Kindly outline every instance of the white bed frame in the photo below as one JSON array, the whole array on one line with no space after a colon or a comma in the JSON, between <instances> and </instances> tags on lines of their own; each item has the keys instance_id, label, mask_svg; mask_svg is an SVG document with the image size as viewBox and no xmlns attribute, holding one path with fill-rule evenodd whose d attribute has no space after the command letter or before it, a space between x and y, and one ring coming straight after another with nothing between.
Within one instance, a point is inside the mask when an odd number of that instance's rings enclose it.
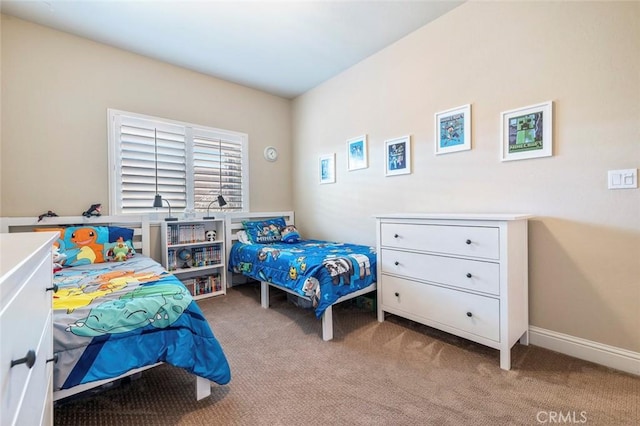
<instances>
[{"instance_id":1,"label":"white bed frame","mask_svg":"<svg viewBox=\"0 0 640 426\"><path fill-rule=\"evenodd\" d=\"M8 217L0 218L0 232L31 232L35 228L42 228L80 225L95 226L119 226L134 229L134 238L133 243L136 250L148 256L151 254L150 233L150 222L146 216L126 216L94 216L90 217L78 216L54 217L44 217L39 222L37 217ZM158 363L131 370L125 374L112 378L75 386L69 389L53 391L53 400L56 401L115 381L130 376L134 375L163 363ZM196 399L200 400L207 397L211 394L211 383L208 379L196 376Z\"/></svg>"},{"instance_id":2,"label":"white bed frame","mask_svg":"<svg viewBox=\"0 0 640 426\"><path fill-rule=\"evenodd\" d=\"M229 259L229 254L232 244L238 240L237 232L244 229L242 223L243 220L262 220L280 217L284 217L286 225L294 225L294 211L285 211L283 212L234 213L227 214L225 220L225 238L227 249L227 259ZM341 297L324 311L322 318L322 337L325 342L333 339L333 314L332 309L335 304L363 295L376 290L376 282L370 285L357 291ZM269 287L271 286L311 302L309 297L299 295L299 294L285 287L269 282L261 281L261 306L267 310L269 307ZM227 287L233 286L233 273L228 271L227 276Z\"/></svg>"}]
</instances>

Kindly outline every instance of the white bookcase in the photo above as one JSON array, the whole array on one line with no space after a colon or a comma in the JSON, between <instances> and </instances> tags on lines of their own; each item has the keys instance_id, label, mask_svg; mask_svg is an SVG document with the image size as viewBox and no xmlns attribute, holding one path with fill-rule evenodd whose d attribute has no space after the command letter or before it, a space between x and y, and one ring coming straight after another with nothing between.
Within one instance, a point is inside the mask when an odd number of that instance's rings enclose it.
<instances>
[{"instance_id":1,"label":"white bookcase","mask_svg":"<svg viewBox=\"0 0 640 426\"><path fill-rule=\"evenodd\" d=\"M220 219L207 220L195 219L190 220L166 221L162 223L161 239L162 243L162 262L164 267L182 281L189 290L196 300L219 295L226 294L226 265L224 239L224 221Z\"/></svg>"}]
</instances>

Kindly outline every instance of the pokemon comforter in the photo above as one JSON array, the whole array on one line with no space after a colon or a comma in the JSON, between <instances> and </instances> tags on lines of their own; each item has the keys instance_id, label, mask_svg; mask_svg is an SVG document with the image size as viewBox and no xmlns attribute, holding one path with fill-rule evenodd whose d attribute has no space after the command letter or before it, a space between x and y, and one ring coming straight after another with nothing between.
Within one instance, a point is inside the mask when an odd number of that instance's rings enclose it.
<instances>
[{"instance_id":1,"label":"pokemon comforter","mask_svg":"<svg viewBox=\"0 0 640 426\"><path fill-rule=\"evenodd\" d=\"M233 245L229 257L229 271L242 274L257 280L276 284L292 290L299 294L310 298L315 309L315 314L319 318L323 315L324 311L341 297L366 287L376 282L376 251L374 247L360 245L314 240L302 240L296 243L245 244L238 242Z\"/></svg>"},{"instance_id":2,"label":"pokemon comforter","mask_svg":"<svg viewBox=\"0 0 640 426\"><path fill-rule=\"evenodd\" d=\"M54 368L54 390L67 389L77 385L116 377L133 369L161 362L166 362L222 385L230 381L230 369L223 350L198 306L184 285L149 257L137 255L125 262L92 264L63 269L54 274L54 283L58 288L54 295L54 354L58 355Z\"/></svg>"}]
</instances>

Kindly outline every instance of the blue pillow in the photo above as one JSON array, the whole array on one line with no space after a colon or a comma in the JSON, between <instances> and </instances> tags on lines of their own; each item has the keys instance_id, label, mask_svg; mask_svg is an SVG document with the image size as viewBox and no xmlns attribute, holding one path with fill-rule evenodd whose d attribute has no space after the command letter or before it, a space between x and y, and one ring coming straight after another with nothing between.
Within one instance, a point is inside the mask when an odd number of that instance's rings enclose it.
<instances>
[{"instance_id":1,"label":"blue pillow","mask_svg":"<svg viewBox=\"0 0 640 426\"><path fill-rule=\"evenodd\" d=\"M109 233L106 226L73 226L65 229L64 237L62 239L67 259L65 266L75 266L79 265L105 262L104 255L104 244L108 243Z\"/></svg>"},{"instance_id":2,"label":"blue pillow","mask_svg":"<svg viewBox=\"0 0 640 426\"><path fill-rule=\"evenodd\" d=\"M108 242L113 243L117 242L120 237L125 241L133 241L134 231L135 230L128 228L109 226L108 229L109 237Z\"/></svg>"},{"instance_id":3,"label":"blue pillow","mask_svg":"<svg viewBox=\"0 0 640 426\"><path fill-rule=\"evenodd\" d=\"M280 231L287 225L283 217L278 218L256 221L244 221L242 222L249 239L254 243L266 244L281 241L281 235Z\"/></svg>"},{"instance_id":4,"label":"blue pillow","mask_svg":"<svg viewBox=\"0 0 640 426\"><path fill-rule=\"evenodd\" d=\"M281 231L281 239L283 243L298 243L301 239L300 235L297 229L294 225L286 225Z\"/></svg>"}]
</instances>

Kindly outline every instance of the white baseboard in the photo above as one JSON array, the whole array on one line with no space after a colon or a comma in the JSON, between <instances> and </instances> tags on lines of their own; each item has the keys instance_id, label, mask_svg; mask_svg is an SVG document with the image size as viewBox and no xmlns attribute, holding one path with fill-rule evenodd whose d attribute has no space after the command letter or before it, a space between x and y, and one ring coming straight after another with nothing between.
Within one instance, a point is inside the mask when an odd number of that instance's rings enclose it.
<instances>
[{"instance_id":1,"label":"white baseboard","mask_svg":"<svg viewBox=\"0 0 640 426\"><path fill-rule=\"evenodd\" d=\"M572 336L536 327L530 325L529 332L529 342L533 345L538 346L574 357L606 366L615 369L640 376L640 353L635 352Z\"/></svg>"}]
</instances>

